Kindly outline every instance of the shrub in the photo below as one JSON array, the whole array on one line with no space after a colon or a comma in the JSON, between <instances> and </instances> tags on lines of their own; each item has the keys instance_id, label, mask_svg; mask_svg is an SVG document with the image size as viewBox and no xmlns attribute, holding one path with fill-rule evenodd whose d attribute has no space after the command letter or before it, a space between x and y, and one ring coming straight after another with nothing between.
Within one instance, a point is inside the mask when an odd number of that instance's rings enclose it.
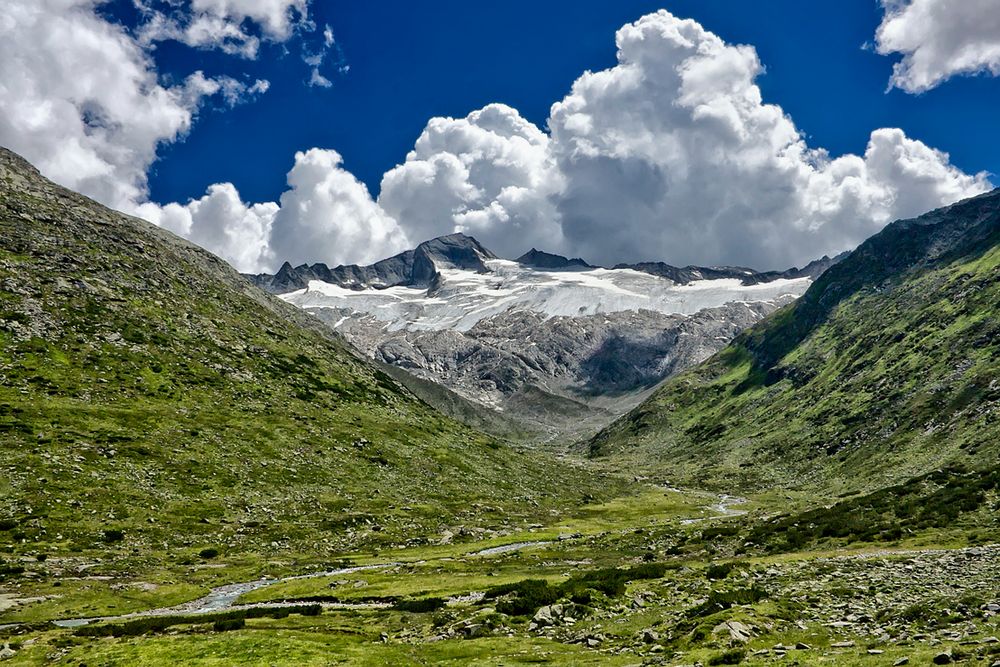
<instances>
[{"instance_id":1,"label":"shrub","mask_svg":"<svg viewBox=\"0 0 1000 667\"><path fill-rule=\"evenodd\" d=\"M486 595L487 600L512 594L514 598L502 600L496 604L497 612L515 616L519 616L532 614L540 607L555 603L561 596L560 588L551 586L546 580L534 579L529 579L518 582L499 586L489 590Z\"/></svg>"},{"instance_id":2,"label":"shrub","mask_svg":"<svg viewBox=\"0 0 1000 667\"><path fill-rule=\"evenodd\" d=\"M734 563L722 563L720 564L710 564L706 571L706 577L711 580L721 580L727 578L735 567Z\"/></svg>"},{"instance_id":3,"label":"shrub","mask_svg":"<svg viewBox=\"0 0 1000 667\"><path fill-rule=\"evenodd\" d=\"M241 618L235 618L233 619L222 619L218 620L213 623L213 630L217 632L223 632L242 629L245 627L245 619Z\"/></svg>"},{"instance_id":4,"label":"shrub","mask_svg":"<svg viewBox=\"0 0 1000 667\"><path fill-rule=\"evenodd\" d=\"M394 609L400 611L416 613L426 613L439 610L445 606L445 600L438 597L409 600L399 600L394 605Z\"/></svg>"},{"instance_id":5,"label":"shrub","mask_svg":"<svg viewBox=\"0 0 1000 667\"><path fill-rule=\"evenodd\" d=\"M539 608L554 603L565 596L578 604L589 604L592 600L592 592L599 592L611 597L622 595L628 583L636 580L661 578L671 566L660 563L644 563L628 568L606 568L576 575L559 585L554 586L543 580L531 579L495 587L489 590L486 595L487 599L512 596L497 603L496 608L498 612L518 616L531 614Z\"/></svg>"},{"instance_id":6,"label":"shrub","mask_svg":"<svg viewBox=\"0 0 1000 667\"><path fill-rule=\"evenodd\" d=\"M1000 467L969 471L959 466L952 466L910 480L904 483L863 496L846 499L828 508L819 508L795 515L786 515L756 527L747 534L747 542L764 545L771 553L798 549L809 543L826 538L868 542L877 541L897 541L910 532L952 526L963 514L977 511L986 504L991 491L1000 487Z\"/></svg>"},{"instance_id":7,"label":"shrub","mask_svg":"<svg viewBox=\"0 0 1000 667\"><path fill-rule=\"evenodd\" d=\"M704 617L730 608L735 605L751 605L768 597L766 591L754 585L749 588L744 588L728 590L712 590L705 602L689 610L688 615L692 617Z\"/></svg>"},{"instance_id":8,"label":"shrub","mask_svg":"<svg viewBox=\"0 0 1000 667\"><path fill-rule=\"evenodd\" d=\"M708 661L708 665L712 666L723 665L736 665L741 663L745 657L745 651L738 649L733 649L712 657Z\"/></svg>"},{"instance_id":9,"label":"shrub","mask_svg":"<svg viewBox=\"0 0 1000 667\"><path fill-rule=\"evenodd\" d=\"M7 575L17 575L21 574L26 570L23 566L16 564L8 564L1 560L0 561L0 577L3 577Z\"/></svg>"},{"instance_id":10,"label":"shrub","mask_svg":"<svg viewBox=\"0 0 1000 667\"><path fill-rule=\"evenodd\" d=\"M10 531L17 527L17 522L13 519L0 519L0 531Z\"/></svg>"},{"instance_id":11,"label":"shrub","mask_svg":"<svg viewBox=\"0 0 1000 667\"><path fill-rule=\"evenodd\" d=\"M102 538L105 543L111 544L123 541L125 536L123 530L119 529L105 529L102 534Z\"/></svg>"},{"instance_id":12,"label":"shrub","mask_svg":"<svg viewBox=\"0 0 1000 667\"><path fill-rule=\"evenodd\" d=\"M317 604L280 607L258 607L214 613L168 616L158 616L144 617L117 624L86 625L74 631L75 636L98 637L114 637L137 636L160 632L177 625L187 625L207 623L214 623L238 620L242 623L245 619L269 617L279 619L294 613L306 616L316 616L322 612L322 606Z\"/></svg>"}]
</instances>

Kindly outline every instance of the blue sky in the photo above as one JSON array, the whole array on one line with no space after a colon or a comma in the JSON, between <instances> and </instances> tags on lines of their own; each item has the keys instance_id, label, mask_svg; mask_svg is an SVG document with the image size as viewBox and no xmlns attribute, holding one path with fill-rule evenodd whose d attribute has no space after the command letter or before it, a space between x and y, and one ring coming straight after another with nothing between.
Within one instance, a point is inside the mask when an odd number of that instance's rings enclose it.
<instances>
[{"instance_id":1,"label":"blue sky","mask_svg":"<svg viewBox=\"0 0 1000 667\"><path fill-rule=\"evenodd\" d=\"M436 235L467 232L504 257L516 257L532 246L601 263L664 261L676 264L735 264L777 270L852 248L888 223L984 192L999 182L1000 134L995 131L1000 94L1000 0L855 0L738 2L734 0L434 2L334 2L315 0L5 0L5 21L0 22L0 92L0 144L23 154L51 179L198 243L245 271L275 270L282 262L366 263L386 257Z\"/></svg>"},{"instance_id":2,"label":"blue sky","mask_svg":"<svg viewBox=\"0 0 1000 667\"><path fill-rule=\"evenodd\" d=\"M259 60L249 61L165 42L153 53L159 67L180 77L198 67L210 74L248 75L269 80L273 88L258 101L222 112L204 112L185 140L162 148L150 178L151 196L155 201L180 201L201 195L208 184L229 180L251 201L275 200L285 188L285 177L295 151L317 146L337 149L350 169L376 194L383 173L403 159L430 116L462 116L493 101L515 106L528 119L543 127L552 103L562 98L582 71L603 69L615 63L614 32L622 25L660 8L694 19L729 42L754 45L767 72L757 80L767 101L780 104L814 145L823 146L834 155L863 152L871 129L890 125L951 155L952 162L967 172L1000 172L1000 132L996 131L1000 84L989 78L956 78L920 96L886 88L895 59L861 47L872 41L883 12L873 0L663 1L572 1L480 3L438 0L431 2L320 2L311 7L316 24L331 26L350 71L340 75L335 65L324 68L332 88L306 86L309 73L296 43L266 46Z\"/></svg>"}]
</instances>

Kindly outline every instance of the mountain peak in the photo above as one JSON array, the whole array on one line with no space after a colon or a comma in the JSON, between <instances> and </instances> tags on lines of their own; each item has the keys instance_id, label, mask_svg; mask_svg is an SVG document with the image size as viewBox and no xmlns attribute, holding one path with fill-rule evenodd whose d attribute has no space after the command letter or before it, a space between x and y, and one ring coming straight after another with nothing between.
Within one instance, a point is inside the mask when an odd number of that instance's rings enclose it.
<instances>
[{"instance_id":1,"label":"mountain peak","mask_svg":"<svg viewBox=\"0 0 1000 667\"><path fill-rule=\"evenodd\" d=\"M587 268L596 268L580 258L575 258L569 259L563 256L538 250L534 247L515 260L520 264L537 268L550 269L554 269L574 267Z\"/></svg>"},{"instance_id":2,"label":"mountain peak","mask_svg":"<svg viewBox=\"0 0 1000 667\"><path fill-rule=\"evenodd\" d=\"M440 269L461 269L484 273L490 271L484 261L498 257L483 246L473 237L460 233L454 233L422 242L414 252L410 283L414 285L431 284Z\"/></svg>"}]
</instances>

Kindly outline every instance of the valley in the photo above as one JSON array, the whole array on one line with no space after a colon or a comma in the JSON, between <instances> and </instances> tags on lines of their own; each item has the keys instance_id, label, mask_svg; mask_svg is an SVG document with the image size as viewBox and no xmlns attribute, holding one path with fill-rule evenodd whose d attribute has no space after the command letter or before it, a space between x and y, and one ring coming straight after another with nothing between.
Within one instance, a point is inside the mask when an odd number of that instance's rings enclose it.
<instances>
[{"instance_id":1,"label":"valley","mask_svg":"<svg viewBox=\"0 0 1000 667\"><path fill-rule=\"evenodd\" d=\"M111 562L81 569L85 576L53 576L57 569L74 567L64 560L32 564L30 578L19 583L16 595L46 600L7 610L2 634L18 646L19 661L154 664L171 659L204 663L335 664L417 664L428 661L467 664L649 664L765 664L795 660L802 664L894 664L904 657L923 665L946 653L955 661L981 661L1000 654L995 569L1000 562L997 546L968 546L966 531L951 528L885 542L827 540L819 544L771 553L742 551L737 535L750 526L766 522L777 507L810 506L812 499L759 496L742 505L748 516L719 514L720 495L638 484L631 495L583 508L555 522L488 539L444 535L434 544L364 554L346 553L335 570L317 572L318 563L273 558L266 567L268 579L234 587L225 579L239 569L230 566L207 568L216 559L161 570L157 575L116 573ZM141 611L177 594L159 590L178 578L201 579L201 586L223 586L204 600L148 612ZM53 615L81 613L111 615L94 624L48 625ZM211 629L227 613L235 619L250 609L267 612L227 631ZM547 593L577 580L578 593ZM486 551L490 546L516 545L520 549ZM160 624L141 626L147 614Z\"/></svg>"},{"instance_id":2,"label":"valley","mask_svg":"<svg viewBox=\"0 0 1000 667\"><path fill-rule=\"evenodd\" d=\"M420 312L445 289L478 294L499 280L495 301L428 317L470 324L440 329L378 327L386 346L425 345L409 335L478 336L514 357L521 333L573 341L572 330L593 332L607 353L591 377L623 379L636 406L624 414L614 401L577 432L566 427L602 404L584 401L577 373L595 359L592 348L577 345L571 362L503 394L506 411L530 402L563 441L550 448L526 420L512 426L473 393L453 391L389 365L385 350L368 359L333 326L258 288L216 257L160 229L112 211L51 183L15 154L0 150L0 663L13 665L309 664L813 665L993 664L1000 660L1000 471L996 466L995 314L1000 218L997 192L895 224L816 275L704 275L709 269L601 269L536 252L522 263L498 259L466 238L443 237L379 268L340 268L341 274L400 285L339 291L309 283L294 299L389 299L420 292ZM630 373L613 360L632 358L642 341L605 346L615 332L644 330L679 331L646 358L670 378ZM593 294L652 295L678 312L617 310ZM566 308L595 307L580 318L532 309L495 312L497 302L555 304L569 282ZM704 337L677 368L661 363L696 332Z\"/></svg>"}]
</instances>

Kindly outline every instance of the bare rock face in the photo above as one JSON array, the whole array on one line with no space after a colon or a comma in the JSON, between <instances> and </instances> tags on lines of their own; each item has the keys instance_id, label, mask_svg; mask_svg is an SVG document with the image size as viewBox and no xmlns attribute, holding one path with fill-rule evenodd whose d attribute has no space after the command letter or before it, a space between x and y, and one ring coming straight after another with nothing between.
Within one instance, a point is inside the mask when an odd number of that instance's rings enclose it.
<instances>
[{"instance_id":1,"label":"bare rock face","mask_svg":"<svg viewBox=\"0 0 1000 667\"><path fill-rule=\"evenodd\" d=\"M560 439L596 428L635 405L660 381L713 355L743 330L794 298L790 296L758 303L732 303L686 316L643 310L578 317L551 317L532 312L512 311L481 320L468 331L389 330L375 318L339 309L311 309L312 313L332 326L366 355L441 384L465 398L510 415L522 423Z\"/></svg>"}]
</instances>

